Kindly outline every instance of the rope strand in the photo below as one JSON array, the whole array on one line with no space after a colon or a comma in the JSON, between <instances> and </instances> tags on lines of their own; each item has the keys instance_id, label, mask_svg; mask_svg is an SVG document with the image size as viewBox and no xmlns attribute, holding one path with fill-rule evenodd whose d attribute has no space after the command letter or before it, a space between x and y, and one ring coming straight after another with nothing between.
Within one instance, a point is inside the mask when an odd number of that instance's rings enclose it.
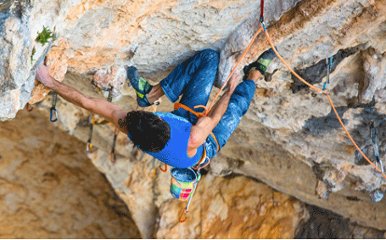
<instances>
[{"instance_id":1,"label":"rope strand","mask_svg":"<svg viewBox=\"0 0 386 240\"><path fill-rule=\"evenodd\" d=\"M298 75L281 56L277 51L267 31L268 30L264 30L268 42L271 47L277 56L290 72L294 74L298 79L299 80L305 84L312 90L318 93L324 93L327 98L329 103L335 114L337 119L346 135L352 143L356 149L368 163L386 179L386 175L367 157L357 144L347 129L338 113L332 100L329 94L309 83Z\"/></svg>"},{"instance_id":2,"label":"rope strand","mask_svg":"<svg viewBox=\"0 0 386 240\"><path fill-rule=\"evenodd\" d=\"M209 106L205 112L206 116L208 114L213 107L215 103L226 86L228 82L234 73L241 62L249 51L257 37L262 32L262 28L259 28L257 32L255 33L250 42L238 60L232 69L230 73L224 82L220 90L215 96L212 101L212 102Z\"/></svg>"}]
</instances>

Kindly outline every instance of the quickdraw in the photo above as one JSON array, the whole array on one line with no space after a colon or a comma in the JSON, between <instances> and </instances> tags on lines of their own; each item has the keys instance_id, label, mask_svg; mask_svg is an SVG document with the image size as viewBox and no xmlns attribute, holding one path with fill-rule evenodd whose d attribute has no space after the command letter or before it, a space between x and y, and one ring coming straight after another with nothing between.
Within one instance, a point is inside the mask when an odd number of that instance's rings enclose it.
<instances>
[{"instance_id":1,"label":"quickdraw","mask_svg":"<svg viewBox=\"0 0 386 240\"><path fill-rule=\"evenodd\" d=\"M113 163L117 162L116 161L116 157L115 150L117 137L119 133L119 131L116 127L114 130L114 134L113 138L112 147L110 153L110 161ZM112 102L113 96L113 86L110 85L109 89L108 90L108 95L107 100L108 102Z\"/></svg>"},{"instance_id":2,"label":"quickdraw","mask_svg":"<svg viewBox=\"0 0 386 240\"><path fill-rule=\"evenodd\" d=\"M322 91L326 90L327 86L327 84L330 84L330 74L332 70L333 58L332 56L328 58L326 58L326 69L327 73L326 75L326 79L323 83Z\"/></svg>"},{"instance_id":3,"label":"quickdraw","mask_svg":"<svg viewBox=\"0 0 386 240\"><path fill-rule=\"evenodd\" d=\"M52 94L52 105L50 109L50 121L52 122L56 122L58 119L58 112L56 108L57 98L57 94L58 93L54 92Z\"/></svg>"},{"instance_id":4,"label":"quickdraw","mask_svg":"<svg viewBox=\"0 0 386 240\"><path fill-rule=\"evenodd\" d=\"M263 24L264 20L264 0L261 0L260 3L260 22L262 22Z\"/></svg>"},{"instance_id":5,"label":"quickdraw","mask_svg":"<svg viewBox=\"0 0 386 240\"><path fill-rule=\"evenodd\" d=\"M380 158L379 147L378 136L378 132L376 127L375 129L374 123L372 120L370 123L370 137L372 142L374 154L376 161L377 166L381 169L382 173L386 172L385 171L383 163L381 159Z\"/></svg>"},{"instance_id":6,"label":"quickdraw","mask_svg":"<svg viewBox=\"0 0 386 240\"><path fill-rule=\"evenodd\" d=\"M280 60L295 77L306 85L312 90L317 93L325 95L338 121L347 137L351 142L359 153L375 170L381 174L384 179L386 179L386 174L375 164L371 161L361 149L353 138L343 122L328 91L324 90L321 89L311 84L305 80L294 71L290 66L278 52L275 47L269 35L267 30L264 30L265 35L268 42L271 47L272 48L276 55Z\"/></svg>"},{"instance_id":7,"label":"quickdraw","mask_svg":"<svg viewBox=\"0 0 386 240\"><path fill-rule=\"evenodd\" d=\"M93 150L92 138L93 134L93 129L95 122L93 115L94 114L90 114L88 118L89 130L89 135L86 145L86 151L87 153L91 153Z\"/></svg>"},{"instance_id":8,"label":"quickdraw","mask_svg":"<svg viewBox=\"0 0 386 240\"><path fill-rule=\"evenodd\" d=\"M117 137L118 135L117 129L115 129L114 134L112 146L112 148L110 152L110 161L113 163L117 162L116 161L115 149Z\"/></svg>"}]
</instances>

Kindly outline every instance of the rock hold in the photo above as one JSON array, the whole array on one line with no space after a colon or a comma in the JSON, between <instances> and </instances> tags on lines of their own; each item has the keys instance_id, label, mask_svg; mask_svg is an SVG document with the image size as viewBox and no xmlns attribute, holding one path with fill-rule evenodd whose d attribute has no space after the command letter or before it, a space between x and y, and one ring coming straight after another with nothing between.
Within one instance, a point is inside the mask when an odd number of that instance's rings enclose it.
<instances>
[{"instance_id":1,"label":"rock hold","mask_svg":"<svg viewBox=\"0 0 386 240\"><path fill-rule=\"evenodd\" d=\"M0 45L0 53L0 119L10 119L29 100L34 80L30 59L33 47L36 47L36 58L42 55L44 47L33 41L44 25L54 31L68 43L56 42L51 63L60 80L68 68L63 81L91 97L104 97L92 87L92 77L101 89L114 84L115 103L128 111L137 109L134 90L126 88L122 66L133 64L155 84L161 80L174 66L203 48L221 49L220 80L224 78L255 30L259 0L211 1L186 1L144 0L134 1L54 0L48 2L34 1L30 15L22 13L23 21L8 10L11 1L5 1L8 14L0 16ZM231 176L238 174L259 180L281 191L311 204L326 208L361 224L386 230L386 201L373 203L368 195L378 191L385 192L386 182L356 155L356 150L345 136L323 96L312 96L308 90L299 86L280 63L270 82L258 81L256 95L240 126L215 160L207 178L216 183L237 184L212 175ZM266 18L269 22L268 31L278 50L293 68L303 70L308 81L320 87L325 75L324 68L318 66L327 57L341 55L330 75L331 81L328 89L348 129L360 146L371 156L372 148L368 147L370 134L368 122L374 120L379 132L380 157L386 161L386 124L386 85L381 76L385 76L385 52L384 29L386 7L382 1L352 0L290 1L267 1ZM93 143L99 150L90 157L107 178L129 207L143 237L161 236L168 237L181 236L175 223L176 210L172 209L177 203L171 201L168 191L168 175L159 175L146 155L141 161L130 155L133 147L125 134L119 134L117 142L117 162L113 164L106 160L112 144L114 128L111 124L95 125ZM221 224L229 224L229 216L239 216L226 204L215 206L218 201L201 204L213 212L205 212L207 224L214 229L205 229L194 219L194 225L185 228L190 236L223 236L216 227ZM62 117L57 125L83 141L87 141L88 127L80 124L90 113L59 99L58 107ZM269 46L261 34L237 70L254 61ZM152 111L171 111L172 105L164 97L163 105L153 107ZM31 101L36 102L44 98L44 90L38 85ZM222 199L220 190L208 191L208 196L216 197L220 203L234 201ZM235 236L244 230L238 225L227 228ZM43 111L50 107L47 99L38 105ZM315 77L310 74L315 68L320 72ZM166 230L169 226L174 234L167 236ZM245 224L249 226L249 220L259 216L249 216ZM348 55L342 53L348 49L355 49ZM221 189L233 196L229 189ZM255 185L244 179L245 184ZM263 205L258 205L264 213Z\"/></svg>"}]
</instances>

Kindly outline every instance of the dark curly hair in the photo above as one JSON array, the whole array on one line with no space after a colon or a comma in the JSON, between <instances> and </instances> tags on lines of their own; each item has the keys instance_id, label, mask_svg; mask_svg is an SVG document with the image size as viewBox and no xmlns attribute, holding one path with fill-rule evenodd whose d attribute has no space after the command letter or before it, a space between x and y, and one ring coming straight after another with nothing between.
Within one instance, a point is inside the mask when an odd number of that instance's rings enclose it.
<instances>
[{"instance_id":1,"label":"dark curly hair","mask_svg":"<svg viewBox=\"0 0 386 240\"><path fill-rule=\"evenodd\" d=\"M142 151L159 152L164 148L170 137L170 128L168 124L159 117L151 112L141 111L132 111L128 112L124 122L120 122L120 124L124 125L128 131L128 135L135 145L139 147Z\"/></svg>"}]
</instances>

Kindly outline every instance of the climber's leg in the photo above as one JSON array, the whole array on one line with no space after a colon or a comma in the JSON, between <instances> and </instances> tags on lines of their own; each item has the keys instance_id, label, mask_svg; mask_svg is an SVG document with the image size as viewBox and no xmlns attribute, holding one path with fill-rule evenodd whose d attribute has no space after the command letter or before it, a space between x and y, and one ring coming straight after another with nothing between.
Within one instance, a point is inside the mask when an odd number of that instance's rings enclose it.
<instances>
[{"instance_id":1,"label":"climber's leg","mask_svg":"<svg viewBox=\"0 0 386 240\"><path fill-rule=\"evenodd\" d=\"M149 106L165 94L171 102L177 101L180 96L183 95L181 102L192 108L197 105L206 105L216 76L219 60L219 53L211 49L206 49L201 51L200 51L192 57L177 66L161 83L154 86L151 86L147 80L139 75L137 68L133 66L127 67L127 76L131 86L134 88L137 94L137 101L138 105L144 107Z\"/></svg>"},{"instance_id":2,"label":"climber's leg","mask_svg":"<svg viewBox=\"0 0 386 240\"><path fill-rule=\"evenodd\" d=\"M243 115L247 112L251 101L254 95L256 87L253 80L245 80L237 86L230 100L227 110L218 124L214 129L213 132L216 137L221 149L226 143L231 135L235 130L239 124ZM214 157L216 153L215 151L207 151L210 158Z\"/></svg>"},{"instance_id":3,"label":"climber's leg","mask_svg":"<svg viewBox=\"0 0 386 240\"><path fill-rule=\"evenodd\" d=\"M211 49L207 49L199 52L191 58L180 64L160 83L163 90L168 99L173 102L177 101L181 94L182 96L180 102L192 109L198 105L206 105L210 95L217 72L219 61L219 53ZM175 114L184 117L194 124L196 123L197 117L190 113L182 109L180 109L173 112ZM204 111L202 109L196 111Z\"/></svg>"}]
</instances>

